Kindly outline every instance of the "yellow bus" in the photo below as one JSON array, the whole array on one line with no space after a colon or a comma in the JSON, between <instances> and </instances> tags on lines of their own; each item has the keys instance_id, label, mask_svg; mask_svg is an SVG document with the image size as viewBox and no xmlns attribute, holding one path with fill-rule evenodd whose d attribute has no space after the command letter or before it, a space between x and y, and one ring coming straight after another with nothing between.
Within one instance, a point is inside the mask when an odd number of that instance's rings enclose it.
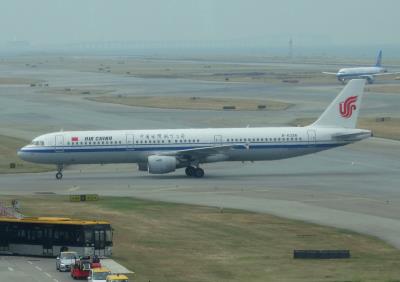
<instances>
[{"instance_id":1,"label":"yellow bus","mask_svg":"<svg viewBox=\"0 0 400 282\"><path fill-rule=\"evenodd\" d=\"M68 250L77 252L81 256L111 256L113 243L112 240L113 235L110 223L106 221L88 220L83 220L67 218L51 217L27 217L20 219L5 217L0 217L0 252L9 254L43 256L55 257L62 251Z\"/></svg>"}]
</instances>

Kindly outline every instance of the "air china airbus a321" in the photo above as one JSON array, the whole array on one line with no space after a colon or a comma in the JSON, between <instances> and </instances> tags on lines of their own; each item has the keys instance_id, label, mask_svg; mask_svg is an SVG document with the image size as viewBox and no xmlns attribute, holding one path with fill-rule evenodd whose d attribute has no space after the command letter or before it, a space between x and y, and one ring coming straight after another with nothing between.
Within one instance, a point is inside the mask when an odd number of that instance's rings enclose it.
<instances>
[{"instance_id":1,"label":"air china airbus a321","mask_svg":"<svg viewBox=\"0 0 400 282\"><path fill-rule=\"evenodd\" d=\"M284 159L313 153L349 144L370 137L372 131L355 128L359 112L365 83L364 79L351 80L317 120L313 124L303 127L274 127L240 128L175 129L145 130L82 131L58 132L42 135L33 139L32 143L22 148L17 152L20 158L30 162L56 165L58 169L56 179L62 179L63 166L74 164L137 163L140 170L147 171L152 174L162 174L172 172L180 168L185 168L186 176L199 178L204 176L204 170L199 166L204 163L232 161L254 161Z\"/></svg>"}]
</instances>

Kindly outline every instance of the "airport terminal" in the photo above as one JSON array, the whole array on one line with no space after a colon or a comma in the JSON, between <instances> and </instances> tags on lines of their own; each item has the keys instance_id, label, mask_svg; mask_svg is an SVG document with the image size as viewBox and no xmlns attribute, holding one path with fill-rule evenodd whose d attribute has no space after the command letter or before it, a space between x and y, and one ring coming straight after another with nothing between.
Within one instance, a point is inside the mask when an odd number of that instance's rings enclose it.
<instances>
[{"instance_id":1,"label":"airport terminal","mask_svg":"<svg viewBox=\"0 0 400 282\"><path fill-rule=\"evenodd\" d=\"M282 26L282 37L255 27L257 9L234 3L223 14L221 4L202 3L195 6L163 7L156 18L145 4L123 2L113 5L106 1L89 7L79 7L76 18L85 28L78 32L74 24L56 23L59 28L76 31L75 39L66 34L65 42L53 33L54 43L38 31L39 25L36 21L22 33L27 41L0 36L0 281L43 281L62 282L77 279L94 281L398 281L400 274L400 162L400 57L396 43L384 40L394 34L389 30L382 33L382 44L369 43L354 31L347 31L339 36L334 29L312 29L344 44L317 45L306 33L289 34ZM105 15L120 15L116 22L139 21L122 12L134 6L156 22L169 23L171 31L149 25L145 31L106 22ZM65 3L44 9L44 21L49 21L53 12L62 18L78 4ZM256 34L243 42L215 23L231 24L238 32ZM181 12L192 14L190 29L204 40L194 40L185 33ZM97 38L84 11L101 17L92 21L103 30ZM236 12L244 12L241 24L255 29L243 31L230 16ZM299 18L306 23L308 12L299 7ZM357 7L351 3L344 17L349 17ZM159 41L145 36L158 31ZM206 39L220 31L221 39ZM323 14L324 9L317 4L313 9ZM12 12L18 10L18 4L9 4ZM176 17L164 19L166 11ZM270 4L279 10L284 4ZM373 8L366 8L365 13L372 13Z\"/></svg>"}]
</instances>

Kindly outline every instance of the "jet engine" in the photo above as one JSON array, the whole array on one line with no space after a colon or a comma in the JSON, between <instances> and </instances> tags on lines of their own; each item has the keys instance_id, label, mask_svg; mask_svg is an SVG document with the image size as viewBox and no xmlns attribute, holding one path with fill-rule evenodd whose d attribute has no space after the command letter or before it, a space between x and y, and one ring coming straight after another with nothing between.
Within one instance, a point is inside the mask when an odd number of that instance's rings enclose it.
<instances>
[{"instance_id":1,"label":"jet engine","mask_svg":"<svg viewBox=\"0 0 400 282\"><path fill-rule=\"evenodd\" d=\"M175 157L171 156L161 156L153 155L148 157L148 172L152 174L160 174L172 172L176 170L177 165L177 161Z\"/></svg>"}]
</instances>

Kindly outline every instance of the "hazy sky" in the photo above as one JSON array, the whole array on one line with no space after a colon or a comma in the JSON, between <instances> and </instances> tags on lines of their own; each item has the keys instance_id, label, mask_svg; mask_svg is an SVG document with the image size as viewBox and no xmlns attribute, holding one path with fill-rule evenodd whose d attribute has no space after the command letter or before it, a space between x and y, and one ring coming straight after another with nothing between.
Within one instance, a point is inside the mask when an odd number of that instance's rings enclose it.
<instances>
[{"instance_id":1,"label":"hazy sky","mask_svg":"<svg viewBox=\"0 0 400 282\"><path fill-rule=\"evenodd\" d=\"M12 0L8 1L0 0L0 41L5 42L13 40L27 40L33 44L64 43L88 41L145 41L149 40L166 41L181 41L202 40L206 41L233 40L256 42L272 40L286 42L291 35L298 42L306 44L336 44L340 45L379 44L400 44L400 0L282 0L277 1L263 0L145 0L141 1L133 0L25 0Z\"/></svg>"}]
</instances>

